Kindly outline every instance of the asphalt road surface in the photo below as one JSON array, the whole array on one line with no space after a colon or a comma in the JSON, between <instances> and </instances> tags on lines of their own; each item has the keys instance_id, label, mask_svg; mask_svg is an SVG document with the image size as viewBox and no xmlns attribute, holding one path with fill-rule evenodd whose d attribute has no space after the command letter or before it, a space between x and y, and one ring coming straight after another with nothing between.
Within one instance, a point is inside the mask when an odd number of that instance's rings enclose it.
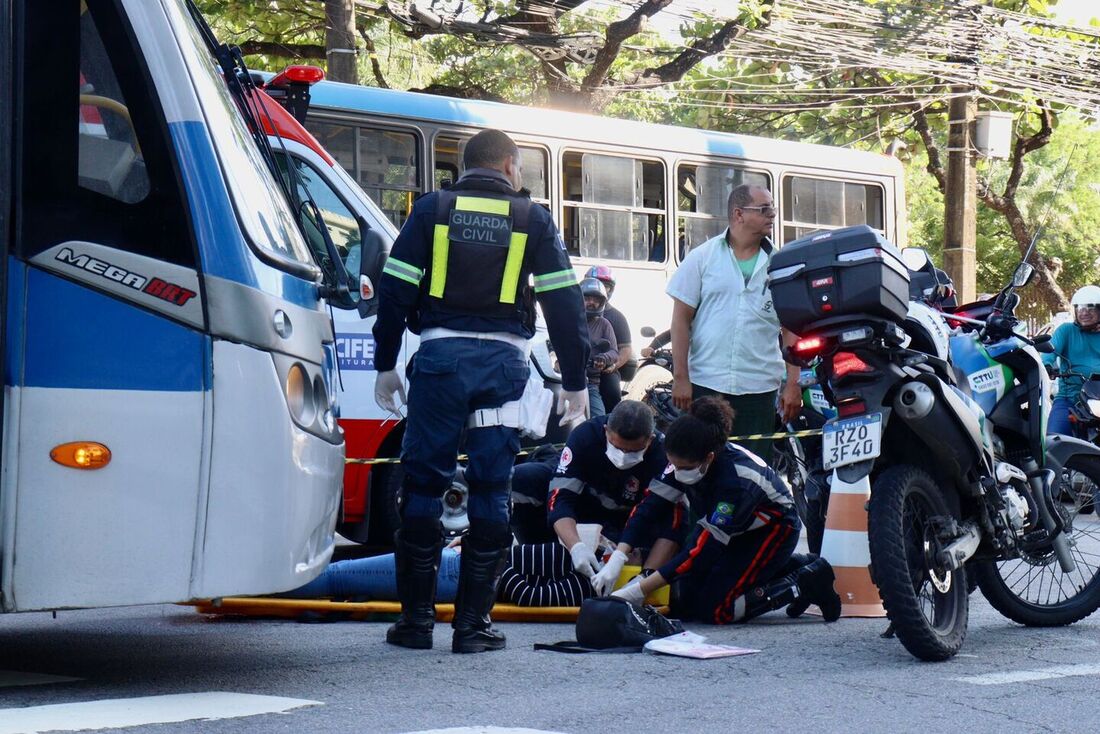
<instances>
[{"instance_id":1,"label":"asphalt road surface","mask_svg":"<svg viewBox=\"0 0 1100 734\"><path fill-rule=\"evenodd\" d=\"M384 644L384 623L343 622L325 623L207 618L184 606L159 606L0 617L0 734L89 728L149 732L415 732L444 729L487 732L518 729L558 732L761 731L797 732L858 731L1095 732L1100 724L1100 614L1065 629L1025 629L1002 618L975 593L968 637L961 654L948 663L932 664L916 662L896 640L880 638L886 620L846 619L830 625L810 617L794 621L777 612L743 627L691 626L714 642L757 648L755 655L702 661L647 654L575 655L533 651L532 644L572 638L571 624L502 624L509 646L502 652L464 656L449 653L449 626L437 627L436 650L414 653Z\"/></svg>"}]
</instances>

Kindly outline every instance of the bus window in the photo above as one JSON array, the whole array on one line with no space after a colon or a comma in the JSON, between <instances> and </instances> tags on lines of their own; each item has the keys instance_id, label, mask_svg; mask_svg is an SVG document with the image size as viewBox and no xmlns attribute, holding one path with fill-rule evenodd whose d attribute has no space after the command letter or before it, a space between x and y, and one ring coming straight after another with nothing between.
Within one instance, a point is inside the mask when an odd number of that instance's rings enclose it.
<instances>
[{"instance_id":1,"label":"bus window","mask_svg":"<svg viewBox=\"0 0 1100 734\"><path fill-rule=\"evenodd\" d=\"M29 258L66 240L85 241L194 269L197 257L189 237L188 211L172 163L172 152L160 133L161 123L140 72L124 54L128 44L123 30L103 18L104 10L94 13L83 10L78 21L66 18L66 32L72 32L72 47L39 54L50 66L35 65L28 75L38 81L26 84L26 119L35 121L25 129L20 254ZM46 79L70 79L64 93ZM52 44L71 43L66 39L51 39Z\"/></svg>"},{"instance_id":2,"label":"bus window","mask_svg":"<svg viewBox=\"0 0 1100 734\"><path fill-rule=\"evenodd\" d=\"M358 128L358 168L356 180L364 190L380 207L397 227L401 227L411 210L413 201L420 192L419 165L419 143L414 133L365 128Z\"/></svg>"},{"instance_id":3,"label":"bus window","mask_svg":"<svg viewBox=\"0 0 1100 734\"><path fill-rule=\"evenodd\" d=\"M349 273L359 274L359 251L362 239L362 233L354 214L332 189L321 174L308 163L291 155L296 167L296 182L299 189L298 199L302 201L312 198L316 204L332 239ZM318 263L335 279L325 244L320 232L306 223L307 240ZM289 186L291 182L286 167L287 157L277 152L276 159L282 173Z\"/></svg>"},{"instance_id":4,"label":"bus window","mask_svg":"<svg viewBox=\"0 0 1100 734\"><path fill-rule=\"evenodd\" d=\"M782 222L784 243L804 236L814 231L834 229L859 224L865 224L880 231L884 231L883 189L880 185L867 184L794 176L786 176L783 181Z\"/></svg>"},{"instance_id":5,"label":"bus window","mask_svg":"<svg viewBox=\"0 0 1100 734\"><path fill-rule=\"evenodd\" d=\"M549 197L548 154L544 149L524 146L519 146L522 160L523 184L531 193L532 200L549 207Z\"/></svg>"},{"instance_id":6,"label":"bus window","mask_svg":"<svg viewBox=\"0 0 1100 734\"><path fill-rule=\"evenodd\" d=\"M662 162L593 153L568 152L563 154L563 212L562 231L569 255L601 261L664 262L665 204L664 168Z\"/></svg>"},{"instance_id":7,"label":"bus window","mask_svg":"<svg viewBox=\"0 0 1100 734\"><path fill-rule=\"evenodd\" d=\"M464 169L462 162L467 138L461 139L450 136L438 136L434 146L434 181L436 190L443 188L445 184L452 183L458 179ZM549 209L548 186L548 156L546 151L541 148L519 145L522 162L523 178L523 186L530 191L532 200Z\"/></svg>"},{"instance_id":8,"label":"bus window","mask_svg":"<svg viewBox=\"0 0 1100 734\"><path fill-rule=\"evenodd\" d=\"M356 131L354 127L344 125L318 122L307 120L307 129L318 141L321 145L343 168L351 177L356 178L355 152L356 148Z\"/></svg>"},{"instance_id":9,"label":"bus window","mask_svg":"<svg viewBox=\"0 0 1100 734\"><path fill-rule=\"evenodd\" d=\"M681 259L692 249L707 240L722 233L728 225L727 203L730 192L734 187L743 184L755 185L771 190L770 179L766 173L750 171L730 166L680 164L677 168L677 228Z\"/></svg>"},{"instance_id":10,"label":"bus window","mask_svg":"<svg viewBox=\"0 0 1100 734\"><path fill-rule=\"evenodd\" d=\"M437 136L434 145L434 189L439 190L443 189L457 181L462 171L462 151L464 147L464 140L455 137L445 136Z\"/></svg>"}]
</instances>

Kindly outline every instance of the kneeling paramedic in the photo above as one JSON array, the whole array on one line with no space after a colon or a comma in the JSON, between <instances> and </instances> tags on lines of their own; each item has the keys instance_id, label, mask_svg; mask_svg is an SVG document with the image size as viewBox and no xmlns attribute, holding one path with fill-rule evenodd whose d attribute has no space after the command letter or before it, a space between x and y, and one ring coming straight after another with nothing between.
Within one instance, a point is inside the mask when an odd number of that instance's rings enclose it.
<instances>
[{"instance_id":1,"label":"kneeling paramedic","mask_svg":"<svg viewBox=\"0 0 1100 734\"><path fill-rule=\"evenodd\" d=\"M543 543L559 540L569 550L575 571L590 579L597 595L605 595L611 591L628 559L628 554L615 551L602 568L592 548L579 539L577 523L599 523L605 537L617 542L631 513L645 495L652 481L663 472L667 464L662 435L656 431L652 411L640 401L622 400L609 415L591 418L572 431L556 465L540 462L527 462L516 467L512 481L513 529L520 543ZM639 536L636 544L651 550L645 560L645 568L655 568L669 559L678 551L686 531L683 508L675 505L646 536Z\"/></svg>"},{"instance_id":2,"label":"kneeling paramedic","mask_svg":"<svg viewBox=\"0 0 1100 734\"><path fill-rule=\"evenodd\" d=\"M521 156L514 142L501 131L486 130L469 139L464 152L465 173L451 188L419 198L394 244L379 284L380 303L375 329L377 378L375 398L382 409L396 414L405 396L396 362L406 324L422 340L409 369L408 417L400 454L404 472L401 528L394 537L401 617L387 632L388 643L416 649L431 648L437 571L442 547L442 494L452 484L461 434L466 430L469 533L464 542L453 626L452 651L464 653L503 649L506 638L491 627L489 614L511 539L508 505L510 475L519 443L519 402L529 378L528 343L534 332L534 297L539 301L558 352L563 387L558 406L569 422L584 418L587 405L585 369L588 344L581 297L561 239L549 214L521 189Z\"/></svg>"},{"instance_id":3,"label":"kneeling paramedic","mask_svg":"<svg viewBox=\"0 0 1100 734\"><path fill-rule=\"evenodd\" d=\"M627 554L648 526L669 512L684 494L688 495L693 512L701 518L681 553L652 574L612 593L637 604L659 587L672 583L670 598L673 616L712 624L725 624L745 621L785 605L793 617L805 610L807 603L818 604L826 621L835 621L841 612L841 601L833 588L834 574L826 560L793 553L801 530L790 492L771 469L756 455L726 440L733 420L733 411L723 399L713 396L694 400L688 413L676 419L668 429L665 446L670 463L664 475L650 484L650 492L631 516L617 550Z\"/></svg>"}]
</instances>

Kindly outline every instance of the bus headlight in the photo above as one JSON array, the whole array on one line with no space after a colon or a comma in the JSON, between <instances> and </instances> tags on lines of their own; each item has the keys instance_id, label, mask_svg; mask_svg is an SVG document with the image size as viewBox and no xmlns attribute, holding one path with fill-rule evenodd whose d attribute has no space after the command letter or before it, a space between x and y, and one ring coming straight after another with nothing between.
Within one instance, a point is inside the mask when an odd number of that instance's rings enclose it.
<instances>
[{"instance_id":1,"label":"bus headlight","mask_svg":"<svg viewBox=\"0 0 1100 734\"><path fill-rule=\"evenodd\" d=\"M286 379L286 394L288 406L294 419L303 426L307 426L313 423L316 416L317 406L313 383L303 366L298 362L291 366Z\"/></svg>"},{"instance_id":2,"label":"bus headlight","mask_svg":"<svg viewBox=\"0 0 1100 734\"><path fill-rule=\"evenodd\" d=\"M278 353L271 353L278 378L283 386L290 418L297 427L332 444L339 444L342 440L342 434L336 422L335 392L331 390L325 378L325 368L321 365Z\"/></svg>"}]
</instances>

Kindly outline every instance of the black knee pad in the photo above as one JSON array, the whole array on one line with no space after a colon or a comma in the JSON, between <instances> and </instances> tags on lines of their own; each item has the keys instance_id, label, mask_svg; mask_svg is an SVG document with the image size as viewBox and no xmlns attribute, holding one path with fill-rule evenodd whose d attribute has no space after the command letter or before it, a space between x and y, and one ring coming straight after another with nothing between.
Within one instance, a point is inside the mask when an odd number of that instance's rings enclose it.
<instances>
[{"instance_id":1,"label":"black knee pad","mask_svg":"<svg viewBox=\"0 0 1100 734\"><path fill-rule=\"evenodd\" d=\"M479 518L470 518L470 530L464 541L484 550L506 548L512 544L512 535L510 527L505 523L484 520Z\"/></svg>"}]
</instances>

